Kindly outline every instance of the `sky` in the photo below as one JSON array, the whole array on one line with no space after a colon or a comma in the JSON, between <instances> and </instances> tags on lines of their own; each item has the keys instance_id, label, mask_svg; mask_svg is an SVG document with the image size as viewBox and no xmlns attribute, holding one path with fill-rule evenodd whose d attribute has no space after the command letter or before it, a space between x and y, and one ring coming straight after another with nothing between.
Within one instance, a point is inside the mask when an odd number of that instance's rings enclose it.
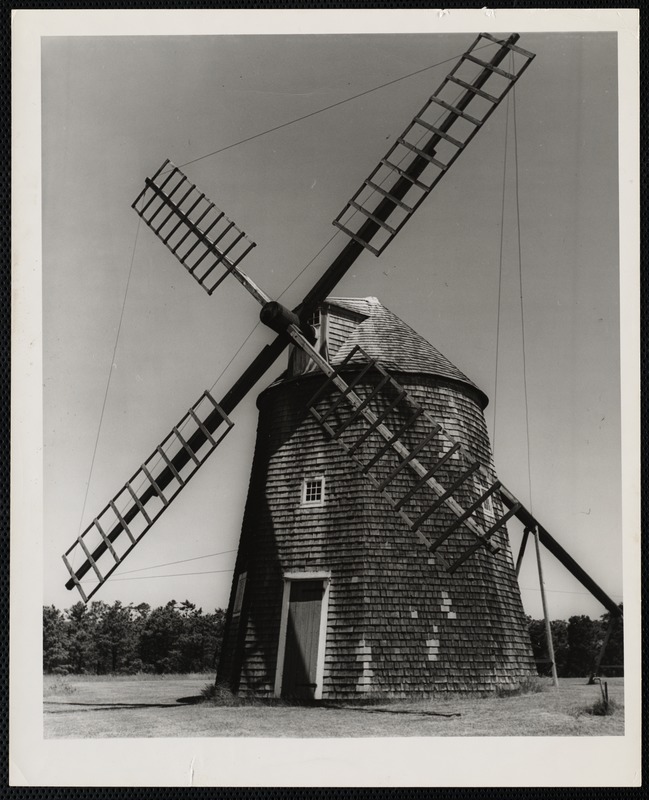
<instances>
[{"instance_id":1,"label":"sky","mask_svg":"<svg viewBox=\"0 0 649 800\"><path fill-rule=\"evenodd\" d=\"M80 598L63 587L68 575L60 556L204 391L218 379L213 395L221 398L272 334L260 324L230 365L226 366L258 321L258 306L236 281L229 279L209 298L130 208L145 182L168 157L258 245L242 266L268 294L294 307L347 242L342 233L319 252L334 233L332 221L453 65L424 68L459 57L475 37L466 34L434 35L46 37L42 41L43 349L45 536L43 602L67 608ZM612 33L524 34L519 44L538 55L517 85L514 103L502 104L380 259L365 252L335 290L338 296L375 296L446 355L491 398L486 413L499 477L614 600L622 600L622 564L616 35ZM256 426L255 396L286 366L283 357L232 415L235 429L94 599L158 605L188 599L207 611L227 604L251 464ZM543 563L551 618L602 614L605 610L546 552ZM519 581L527 614L542 616L533 550L529 548ZM529 448L528 459L516 204L518 190ZM503 256L497 382L496 367L501 231ZM521 531L510 525L512 544L517 551ZM259 136L300 116L307 118Z\"/></svg>"}]
</instances>

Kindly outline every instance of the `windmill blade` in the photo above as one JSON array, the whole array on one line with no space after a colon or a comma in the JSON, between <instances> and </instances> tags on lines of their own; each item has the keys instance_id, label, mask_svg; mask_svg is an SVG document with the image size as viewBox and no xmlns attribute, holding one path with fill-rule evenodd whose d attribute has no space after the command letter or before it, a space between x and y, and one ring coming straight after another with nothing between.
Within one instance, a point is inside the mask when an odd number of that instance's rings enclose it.
<instances>
[{"instance_id":1,"label":"windmill blade","mask_svg":"<svg viewBox=\"0 0 649 800\"><path fill-rule=\"evenodd\" d=\"M504 41L483 33L478 36L469 49L459 60L432 96L397 139L386 155L353 196L332 224L378 257L411 217L482 127L536 56L514 44L519 38L516 33ZM477 57L474 52L481 49L486 40L501 46L489 62ZM508 72L498 66L510 52L517 54L520 61ZM465 90L458 100L454 96L458 86ZM370 240L377 235L379 243L371 245ZM361 220L354 225L354 217ZM471 113L465 111L470 105Z\"/></svg>"},{"instance_id":2,"label":"windmill blade","mask_svg":"<svg viewBox=\"0 0 649 800\"><path fill-rule=\"evenodd\" d=\"M76 586L85 603L91 598L143 537L216 448L234 425L221 407L206 391L168 435L80 535L62 557L71 577L65 587L70 589ZM92 569L98 581L88 593L82 588L81 580ZM75 571L70 563L79 552L85 559ZM227 428L219 437L215 432L224 422Z\"/></svg>"},{"instance_id":3,"label":"windmill blade","mask_svg":"<svg viewBox=\"0 0 649 800\"><path fill-rule=\"evenodd\" d=\"M126 557L185 485L190 477L206 460L223 438L214 436L224 422L228 427L226 434L233 425L228 416L237 406L287 347L289 340L285 335L278 336L271 344L265 346L218 403L206 392L165 439L160 446L171 463L167 463L157 448L144 463L155 482L151 482L141 467L63 555L63 559L71 576L65 585L68 591L76 587L85 603L89 600ZM81 579L92 570L99 581L88 593L82 588ZM78 568L73 568L69 558L75 550L81 553L84 560ZM140 472L143 486L135 499L128 487L132 489ZM112 508L123 495L128 506L118 510L120 520ZM112 561L108 568L99 569L98 561L110 554ZM152 501L158 498L158 513L152 518L148 505ZM114 556L110 547L123 534L126 547L113 548ZM177 486L176 471L184 478L183 486ZM156 467L149 469L149 463L158 456L160 460ZM166 504L161 500L160 493L165 494ZM141 505L151 518L149 523ZM199 464L195 464L192 453L198 458ZM185 429L185 421L190 427L189 434ZM142 515L135 524L131 524L138 515ZM110 510L107 521L102 517ZM201 425L196 422L194 415L198 416ZM126 528L132 533L133 542ZM166 491L170 484L172 492ZM182 439L175 432L180 432Z\"/></svg>"},{"instance_id":4,"label":"windmill blade","mask_svg":"<svg viewBox=\"0 0 649 800\"><path fill-rule=\"evenodd\" d=\"M399 145L410 160L408 164L381 161L369 178L374 187L364 182L352 201L364 207L362 212L348 203L334 223L350 236L350 240L295 310L303 322L333 290L365 249L379 255L412 215L488 117L523 73L535 55L517 46L519 34L513 34L506 40L497 39L483 32L461 58L434 95L435 99L426 104L400 138L409 143L403 146L399 141L386 155L399 159L394 153ZM484 41L500 46L489 62L475 56L479 42ZM444 97L449 85L462 86L458 81L469 84L459 100L447 101ZM498 66L512 52L524 61L512 72L508 72ZM365 190L377 193L377 186L381 200L370 211L364 203L370 201L360 194ZM469 128L466 139L457 138L460 134L451 137L462 144L461 148L454 146L448 131L453 127L466 130L467 124ZM435 106L443 107L445 114L443 121L437 123L429 122L429 111ZM428 138L425 143L411 141L413 130L423 129ZM363 220L360 227L353 227L348 217L353 212L358 213ZM395 181L388 190L382 187L388 176ZM491 89L494 77L502 82L499 88ZM479 109L470 114L465 110L471 103ZM442 152L451 149L448 160L442 161ZM378 246L369 244L380 235ZM406 195L410 193L416 195L414 202ZM477 65L481 69L476 76L474 69ZM465 70L472 70L474 74L465 74ZM387 175L379 174L382 169L387 171ZM397 222L392 221L392 216L398 216Z\"/></svg>"},{"instance_id":5,"label":"windmill blade","mask_svg":"<svg viewBox=\"0 0 649 800\"><path fill-rule=\"evenodd\" d=\"M498 517L493 510L492 498L500 488L500 482L493 480L485 466L471 454L463 444L450 436L440 423L433 419L381 365L356 345L335 369L321 358L314 360L327 378L306 406L329 437L337 443L406 523L430 552L435 553L448 572L453 572L478 549L483 547L493 553L500 549L489 541L520 507L515 506ZM456 560L449 562L438 549L463 525L476 538L475 544ZM448 507L457 518L439 535L432 540L423 531L427 522L443 506ZM443 485L435 475L453 460L465 462L456 467L457 477L449 486ZM358 371L348 383L341 374L360 361ZM359 389L361 379L374 375L375 384ZM406 440L418 441L412 448L406 445ZM306 343L305 349L310 356L312 348ZM460 501L471 500L466 509Z\"/></svg>"},{"instance_id":6,"label":"windmill blade","mask_svg":"<svg viewBox=\"0 0 649 800\"><path fill-rule=\"evenodd\" d=\"M153 176L145 179L145 186L131 206L206 292L211 295L228 274L232 274L240 263L256 244L221 211L171 162L167 159Z\"/></svg>"},{"instance_id":7,"label":"windmill blade","mask_svg":"<svg viewBox=\"0 0 649 800\"><path fill-rule=\"evenodd\" d=\"M358 346L354 347L336 368L329 364L295 331L292 338L312 359L327 378L306 405L329 437L339 445L418 537L425 547L438 558L448 572L453 573L482 547L494 553L499 549L489 541L514 516L528 528L537 530L541 544L614 616L622 616L619 607L594 580L549 533L515 495L498 480L494 480L486 466L477 461L467 448L444 430L376 360L372 359ZM460 527L465 527L477 540L450 563L438 550ZM421 531L425 522L445 504L457 517L433 541ZM447 489L434 477L441 467L454 458L464 463L458 470L458 477ZM372 371L378 379L372 388L359 395L359 384ZM345 381L341 373L353 365L357 361L358 371ZM375 446L366 449L366 461L360 457L361 446L373 437ZM414 476L409 485L396 479L409 472ZM406 437L420 440L411 449L402 443ZM425 467L426 455L437 454L431 466ZM408 504L414 504L418 510L415 519L408 511ZM456 498L461 494L471 502L466 508ZM380 478L371 473L382 463L383 467ZM394 419L399 426L393 434L389 424ZM396 497L392 489L393 484L402 494ZM390 452L399 457L389 463Z\"/></svg>"},{"instance_id":8,"label":"windmill blade","mask_svg":"<svg viewBox=\"0 0 649 800\"><path fill-rule=\"evenodd\" d=\"M486 529L473 517L474 513L485 506L500 486L499 482L491 481L485 467L468 453L461 443L450 437L439 423L432 419L385 370L358 347L353 348L337 369L324 359L294 324L286 329L290 337L311 359L327 378L308 404L309 410L332 438L336 438L347 454L385 497L429 550L436 551L456 528L463 524L477 539L476 547L485 547L492 552L498 551L489 540L518 509L511 509ZM420 531L422 524L444 503L460 519L433 542ZM434 472L457 453L470 459L470 465L450 487L446 488L434 478ZM455 498L454 494L464 487L476 472L492 484L479 493L480 497L466 510ZM420 478L417 485L400 498L393 498L386 488L406 466ZM420 452L439 434L446 444L446 452L429 468L420 461ZM426 503L415 519L404 511L404 505L413 499L416 492L426 486L434 492L435 499ZM383 481L378 481L369 471L391 450L402 459ZM424 438L412 451L403 443L403 438L420 418L429 425ZM355 455L359 448L373 433L384 439L384 443L365 463ZM376 387L363 397L355 390L359 381L371 368L381 376ZM340 372L358 356L366 364L350 384L345 381ZM328 388L333 388L339 392L337 399L323 412L315 407ZM347 406L353 413L343 419L335 430L326 419L338 408ZM386 422L395 411L401 422L395 434ZM438 554L447 569L453 572L463 561L448 563ZM384 389L388 384L392 390L393 398L386 404ZM369 425L359 431L352 428L354 422L362 420ZM351 431L352 441L343 441L342 434L346 431ZM381 408L371 408L373 400Z\"/></svg>"}]
</instances>

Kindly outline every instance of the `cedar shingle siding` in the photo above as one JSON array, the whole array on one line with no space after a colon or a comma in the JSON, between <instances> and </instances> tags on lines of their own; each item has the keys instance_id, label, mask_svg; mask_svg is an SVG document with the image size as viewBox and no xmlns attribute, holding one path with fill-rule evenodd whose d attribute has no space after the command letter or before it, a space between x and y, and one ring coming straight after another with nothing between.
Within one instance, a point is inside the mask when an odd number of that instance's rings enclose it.
<instances>
[{"instance_id":1,"label":"cedar shingle siding","mask_svg":"<svg viewBox=\"0 0 649 800\"><path fill-rule=\"evenodd\" d=\"M334 441L329 441L306 406L323 379L316 373L301 376L281 379L260 395L257 441L218 679L244 695L272 696L275 682L284 574L290 572L330 572L330 581L322 699L355 699L375 692L397 697L420 696L439 691L484 691L515 684L536 672L506 531L499 532L492 540L502 548L493 555L481 549L452 575L447 573ZM337 303L343 310L347 334L350 311L365 315L331 359L335 364L355 343L379 359L413 397L492 470L490 448L482 411L486 398L467 378L431 346L375 300L329 300L329 347L335 339ZM301 507L302 480L324 475L326 500L322 507ZM457 557L476 540L462 527L439 550L447 558ZM445 506L433 514L421 530L432 539L456 518ZM453 458L438 473L439 482L449 485L465 467ZM248 572L240 616L231 613L240 573ZM394 497L406 493L412 478L404 470L388 488ZM386 457L373 472L380 479L390 471L397 457ZM372 436L362 446L361 457L366 461L377 448ZM423 435L416 427L405 435L405 444L412 447ZM377 375L369 372L358 390L377 381ZM472 501L465 491L456 498L467 505ZM495 497L493 510L500 517L503 508ZM436 445L433 441L427 463L433 463ZM425 500L410 508L424 510Z\"/></svg>"}]
</instances>

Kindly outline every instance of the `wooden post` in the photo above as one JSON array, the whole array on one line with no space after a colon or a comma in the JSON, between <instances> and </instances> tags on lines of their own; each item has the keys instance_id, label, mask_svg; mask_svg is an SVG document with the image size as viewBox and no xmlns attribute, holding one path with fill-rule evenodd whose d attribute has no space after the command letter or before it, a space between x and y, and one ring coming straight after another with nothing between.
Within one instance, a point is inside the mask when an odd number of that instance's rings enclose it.
<instances>
[{"instance_id":1,"label":"wooden post","mask_svg":"<svg viewBox=\"0 0 649 800\"><path fill-rule=\"evenodd\" d=\"M552 664L552 671L553 685L558 688L558 680L554 650L550 622L548 614L543 575L538 531L535 525L533 530L538 570L540 590L544 617L547 647Z\"/></svg>"}]
</instances>

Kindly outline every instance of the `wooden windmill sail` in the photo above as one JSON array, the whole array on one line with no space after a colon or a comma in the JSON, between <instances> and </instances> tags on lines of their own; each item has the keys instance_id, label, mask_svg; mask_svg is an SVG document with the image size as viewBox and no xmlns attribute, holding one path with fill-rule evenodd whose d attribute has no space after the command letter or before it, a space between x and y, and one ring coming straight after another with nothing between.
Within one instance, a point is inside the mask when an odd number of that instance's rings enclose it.
<instances>
[{"instance_id":1,"label":"wooden windmill sail","mask_svg":"<svg viewBox=\"0 0 649 800\"><path fill-rule=\"evenodd\" d=\"M320 426L344 448L352 465L365 442L381 439L380 452L357 465L376 490L389 497L394 513L451 573L483 551L498 554L497 540L507 519L514 514L538 531L542 541L569 564L559 545L494 477L485 463L451 435L376 359L368 358L362 348L350 353L344 364L334 366L313 346L314 335L308 321L364 249L379 255L399 232L474 137L535 57L517 45L517 34L503 40L480 33L333 223L350 239L294 312L275 302L239 268L255 244L168 160L146 184L132 207L206 292L210 294L231 274L262 305L261 320L279 334L273 343L262 350L224 397L217 401L206 391L73 543L63 558L70 574L66 587L78 589L84 601L93 596L147 532L233 426L229 415L290 343L301 350L327 382L320 400L334 394L333 407L322 409L316 396L311 402L311 413ZM437 472L456 456L464 469L449 483L440 483ZM452 512L453 519L433 538L425 532L440 510ZM386 457L398 459L388 475L376 476L374 469ZM498 517L488 522L484 510L497 498L504 506ZM443 443L438 459L423 459L427 447L437 440ZM412 482L401 495L392 493L392 484L407 475ZM376 390L364 395L361 391L369 374L378 375ZM466 546L460 553L452 550L459 531ZM94 575L97 582L89 588L82 583L86 575ZM350 444L343 434L358 431L358 438ZM83 557L80 567L73 567L75 550ZM347 415L336 428L330 424L343 412ZM351 375L359 361L364 365ZM580 580L590 581L583 571Z\"/></svg>"}]
</instances>

